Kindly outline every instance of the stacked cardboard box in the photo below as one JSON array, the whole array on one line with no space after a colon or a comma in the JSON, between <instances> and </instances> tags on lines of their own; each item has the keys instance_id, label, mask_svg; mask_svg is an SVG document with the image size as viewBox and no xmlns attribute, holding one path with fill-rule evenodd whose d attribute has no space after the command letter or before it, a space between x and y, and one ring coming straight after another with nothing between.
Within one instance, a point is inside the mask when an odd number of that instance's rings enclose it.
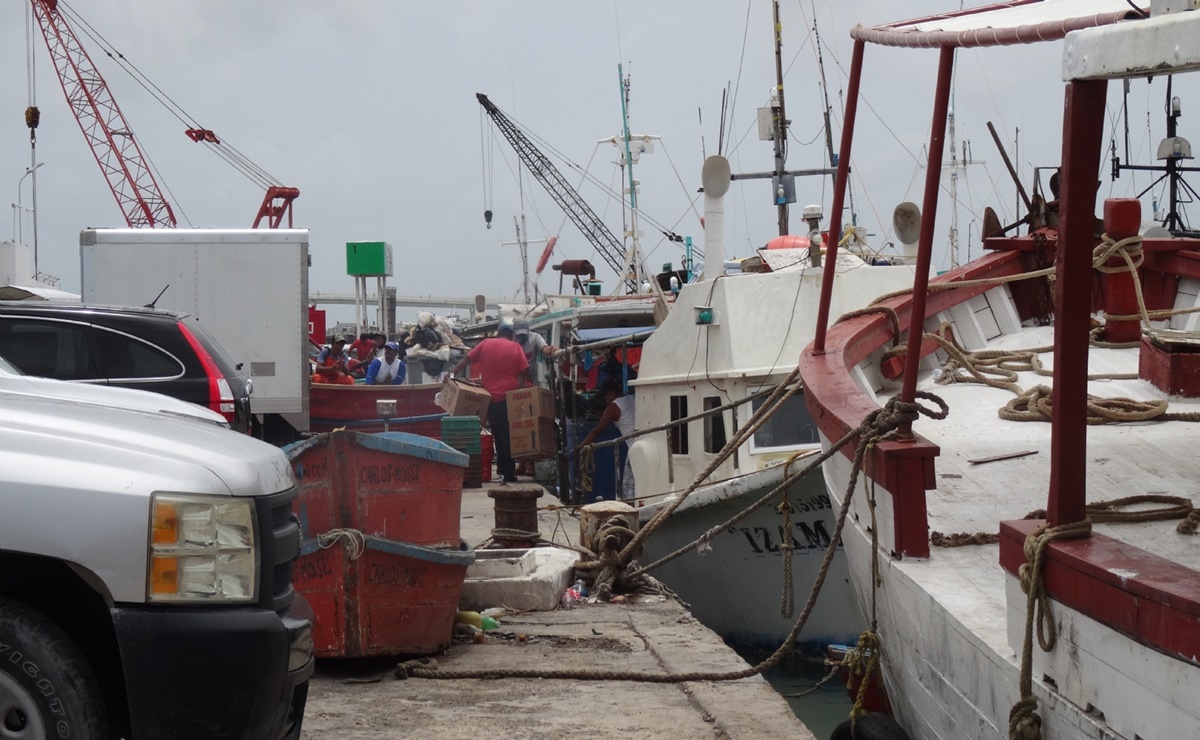
<instances>
[{"instance_id":1,"label":"stacked cardboard box","mask_svg":"<svg viewBox=\"0 0 1200 740\"><path fill-rule=\"evenodd\" d=\"M530 387L509 391L506 398L509 419L511 455L515 458L530 460L546 459L554 456L556 445L554 397L550 390L538 387Z\"/></svg>"}]
</instances>

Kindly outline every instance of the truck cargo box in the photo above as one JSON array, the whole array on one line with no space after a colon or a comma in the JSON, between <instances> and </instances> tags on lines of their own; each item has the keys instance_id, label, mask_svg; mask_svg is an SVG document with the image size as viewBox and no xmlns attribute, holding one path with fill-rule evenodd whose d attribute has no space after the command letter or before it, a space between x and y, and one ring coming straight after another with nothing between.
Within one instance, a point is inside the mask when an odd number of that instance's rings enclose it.
<instances>
[{"instance_id":1,"label":"truck cargo box","mask_svg":"<svg viewBox=\"0 0 1200 740\"><path fill-rule=\"evenodd\" d=\"M252 409L255 414L280 415L298 431L307 431L309 406L308 329L308 231L304 229L115 229L89 228L80 232L82 297L85 303L130 306L153 305L184 313L204 326L253 380Z\"/></svg>"}]
</instances>

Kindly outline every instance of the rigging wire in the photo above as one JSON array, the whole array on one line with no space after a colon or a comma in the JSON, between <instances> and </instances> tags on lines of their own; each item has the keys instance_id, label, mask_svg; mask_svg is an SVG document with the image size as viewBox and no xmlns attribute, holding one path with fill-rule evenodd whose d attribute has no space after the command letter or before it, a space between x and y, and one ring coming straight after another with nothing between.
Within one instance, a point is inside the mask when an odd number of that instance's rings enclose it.
<instances>
[{"instance_id":1,"label":"rigging wire","mask_svg":"<svg viewBox=\"0 0 1200 740\"><path fill-rule=\"evenodd\" d=\"M91 41L176 118L190 128L206 130L195 117L190 114L146 75L78 13L65 2L59 0L58 9L76 24ZM223 138L218 141L201 139L213 151L248 179L263 188L280 185L280 181Z\"/></svg>"},{"instance_id":2,"label":"rigging wire","mask_svg":"<svg viewBox=\"0 0 1200 740\"><path fill-rule=\"evenodd\" d=\"M740 82L744 66L744 61L747 42L751 8L751 0L747 0L742 43L739 59L738 71L733 89L733 94L729 109L732 116L732 110L736 110L736 104L738 93L740 89Z\"/></svg>"}]
</instances>

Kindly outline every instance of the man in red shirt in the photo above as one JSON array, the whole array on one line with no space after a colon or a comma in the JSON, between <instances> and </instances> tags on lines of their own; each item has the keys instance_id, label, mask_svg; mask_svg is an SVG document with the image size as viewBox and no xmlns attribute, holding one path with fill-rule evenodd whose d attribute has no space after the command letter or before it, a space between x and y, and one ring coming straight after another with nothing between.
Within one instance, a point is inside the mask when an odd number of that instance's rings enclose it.
<instances>
[{"instance_id":1,"label":"man in red shirt","mask_svg":"<svg viewBox=\"0 0 1200 740\"><path fill-rule=\"evenodd\" d=\"M455 365L450 374L455 376L469 364L477 369L483 388L489 392L491 400L488 410L488 422L495 444L497 459L497 471L504 483L516 482L515 466L511 453L506 393L527 385L529 380L528 364L523 349L515 342L512 326L502 324L497 331L497 336L483 340Z\"/></svg>"}]
</instances>

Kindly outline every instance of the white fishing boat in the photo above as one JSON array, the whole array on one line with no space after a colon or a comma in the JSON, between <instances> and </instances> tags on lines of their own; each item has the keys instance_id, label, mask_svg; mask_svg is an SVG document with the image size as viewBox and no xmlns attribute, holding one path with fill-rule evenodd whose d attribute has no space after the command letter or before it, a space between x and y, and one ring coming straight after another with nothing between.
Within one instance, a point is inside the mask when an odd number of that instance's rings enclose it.
<instances>
[{"instance_id":1,"label":"white fishing boat","mask_svg":"<svg viewBox=\"0 0 1200 740\"><path fill-rule=\"evenodd\" d=\"M651 433L632 441L630 455L638 497L651 497L639 513L643 524L669 504L706 468L768 398L765 393L787 379L802 348L811 340L813 320L824 280L821 269L809 266L806 249L763 250L761 258L778 266L774 271L722 276L683 287L665 321L643 345L638 379L634 381L637 429L650 429L719 408L725 409L667 431ZM711 554L689 553L651 571L683 598L704 624L738 646L775 648L784 640L808 595L833 531L834 511L821 477L811 474L785 489L793 511L788 522L776 508L782 496L710 538ZM643 563L649 563L697 539L780 486L787 474L801 469L821 445L801 392L783 400L773 414L683 502L646 542ZM835 559L814 610L801 633L799 651L816 655L829 643L853 642L862 628L843 556ZM871 266L853 254L843 253L832 277L834 303L840 313L862 308L873 297L912 285L913 269L907 266ZM790 558L792 599L780 600L785 589L785 558ZM710 235L707 254L715 253Z\"/></svg>"},{"instance_id":2,"label":"white fishing boat","mask_svg":"<svg viewBox=\"0 0 1200 740\"><path fill-rule=\"evenodd\" d=\"M781 67L768 108L759 110L759 120L773 122L775 171L733 176L724 157L708 157L703 171L705 268L700 281L683 286L663 324L643 345L638 378L634 382L637 431L669 427L631 440L629 455L643 526L666 509L673 509L645 541L642 564L651 564L703 538L705 546L655 566L652 572L688 602L699 620L739 647L775 650L790 633L812 588L832 539L833 509L822 480L816 474L788 481L810 461L803 458L819 451L819 438L800 391L775 399L771 389L795 384L795 358L812 337L813 318L823 291L832 293L839 312L861 309L874 297L910 286L914 272L903 255L883 256L866 246L866 228L848 229L846 246L830 273L821 269L820 206L804 205L802 235L788 228L794 176L829 174L834 170L791 171L785 168L786 115ZM733 179L750 179L771 176L781 234L730 272L725 258L723 197ZM821 654L829 643L853 641L862 629L843 556L838 553L794 647L800 654ZM778 488L776 499L730 521ZM781 54L778 2L774 6L776 54ZM758 427L755 415L765 403L770 412Z\"/></svg>"},{"instance_id":3,"label":"white fishing boat","mask_svg":"<svg viewBox=\"0 0 1200 740\"><path fill-rule=\"evenodd\" d=\"M841 534L855 587L878 641L883 680L900 724L915 738L1179 738L1200 736L1200 578L1194 500L1200 388L1196 375L1200 242L1160 229L1142 234L1139 201L1113 198L1103 203L1104 237L1095 236L1108 80L1175 74L1200 68L1200 12L1177 12L1195 4L1155 0L1148 14L1123 0L1049 0L994 6L882 27L856 29L845 120L851 132L866 43L940 49L923 222L913 294L881 302L908 332L894 331L885 313L856 317L819 330L800 360L806 398L827 449L853 435L824 465L825 479L845 525ZM987 238L983 256L928 283L921 268L930 264L943 131L956 49L1064 39L1061 195L1053 219L1027 236ZM879 360L897 341L922 348L907 355L902 380L884 378ZM1173 133L1164 150L1168 166L1176 169L1191 147ZM853 134L843 139L842 160L849 161ZM821 306L820 317L835 315L836 306Z\"/></svg>"}]
</instances>

